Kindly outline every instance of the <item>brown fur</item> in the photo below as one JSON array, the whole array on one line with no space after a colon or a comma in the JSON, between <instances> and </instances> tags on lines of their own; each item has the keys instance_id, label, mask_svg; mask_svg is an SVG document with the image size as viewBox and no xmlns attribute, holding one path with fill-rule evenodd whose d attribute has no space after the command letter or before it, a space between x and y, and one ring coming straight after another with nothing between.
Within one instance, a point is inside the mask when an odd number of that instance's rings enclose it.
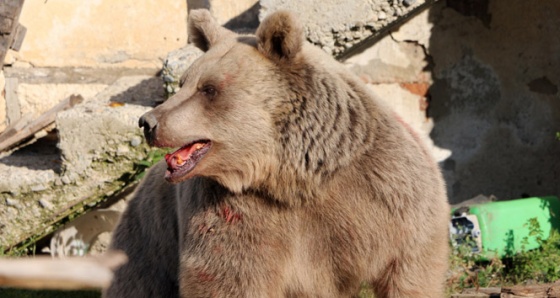
<instances>
[{"instance_id":1,"label":"brown fur","mask_svg":"<svg viewBox=\"0 0 560 298\"><path fill-rule=\"evenodd\" d=\"M114 235L112 248L125 250L131 261L117 271L115 280L106 293L107 297L347 297L357 294L361 282L371 282L377 297L442 297L448 250L448 205L441 175L435 163L413 134L398 121L392 112L378 101L357 78L330 57L303 41L302 28L288 12L277 12L263 21L255 36L238 36L218 26L206 10L190 11L189 34L196 45L207 52L185 73L183 86L177 95L144 116L148 138L153 145L176 147L200 138L213 140L212 150L183 182L171 185L164 181L165 163L158 164L149 173L137 192Z\"/></svg>"}]
</instances>

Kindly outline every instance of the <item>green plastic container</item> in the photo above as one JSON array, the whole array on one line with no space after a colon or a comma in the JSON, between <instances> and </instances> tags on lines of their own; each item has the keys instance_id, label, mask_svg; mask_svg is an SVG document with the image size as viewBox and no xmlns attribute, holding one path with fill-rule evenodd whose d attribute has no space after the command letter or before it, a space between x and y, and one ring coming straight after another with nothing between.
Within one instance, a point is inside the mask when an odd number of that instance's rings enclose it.
<instances>
[{"instance_id":1,"label":"green plastic container","mask_svg":"<svg viewBox=\"0 0 560 298\"><path fill-rule=\"evenodd\" d=\"M475 217L473 230L471 232L479 246L479 251L482 257L488 259L495 257L504 257L523 250L530 250L540 247L534 236L530 236L530 220L534 218L539 224L543 239L548 239L551 229L560 230L560 200L554 196L549 196L545 197L536 197L506 201L494 202L472 205L468 207L468 211L466 215L470 218Z\"/></svg>"}]
</instances>

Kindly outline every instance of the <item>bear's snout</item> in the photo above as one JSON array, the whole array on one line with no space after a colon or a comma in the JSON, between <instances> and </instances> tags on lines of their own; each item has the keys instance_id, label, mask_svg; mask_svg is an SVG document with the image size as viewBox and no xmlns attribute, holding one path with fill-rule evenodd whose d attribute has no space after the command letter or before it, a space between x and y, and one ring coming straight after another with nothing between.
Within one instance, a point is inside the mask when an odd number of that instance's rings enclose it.
<instances>
[{"instance_id":1,"label":"bear's snout","mask_svg":"<svg viewBox=\"0 0 560 298\"><path fill-rule=\"evenodd\" d=\"M158 123L158 121L156 117L150 112L147 113L140 117L139 122L139 127L143 128L144 130L144 135L148 143L148 144L153 145L156 138L156 133L155 131L157 127Z\"/></svg>"}]
</instances>

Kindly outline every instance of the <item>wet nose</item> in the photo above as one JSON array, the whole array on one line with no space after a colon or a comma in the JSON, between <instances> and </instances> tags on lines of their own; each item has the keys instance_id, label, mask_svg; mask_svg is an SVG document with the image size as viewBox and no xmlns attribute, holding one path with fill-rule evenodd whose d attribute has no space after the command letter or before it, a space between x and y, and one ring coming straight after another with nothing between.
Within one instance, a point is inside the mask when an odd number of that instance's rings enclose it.
<instances>
[{"instance_id":1,"label":"wet nose","mask_svg":"<svg viewBox=\"0 0 560 298\"><path fill-rule=\"evenodd\" d=\"M157 118L151 113L149 112L140 117L139 122L139 127L143 128L145 137L149 144L153 144L153 142L155 139L155 130L157 127L158 123Z\"/></svg>"}]
</instances>

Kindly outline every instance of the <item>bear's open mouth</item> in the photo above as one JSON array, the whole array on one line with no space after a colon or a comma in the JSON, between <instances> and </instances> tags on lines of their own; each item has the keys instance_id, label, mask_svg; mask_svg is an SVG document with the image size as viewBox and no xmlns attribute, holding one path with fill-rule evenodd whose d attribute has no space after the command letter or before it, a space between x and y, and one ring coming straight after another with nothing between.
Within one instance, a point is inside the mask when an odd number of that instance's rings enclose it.
<instances>
[{"instance_id":1,"label":"bear's open mouth","mask_svg":"<svg viewBox=\"0 0 560 298\"><path fill-rule=\"evenodd\" d=\"M179 149L172 153L164 155L168 167L165 176L166 180L173 182L177 182L181 181L183 177L190 173L208 152L213 144L208 140L198 140L185 145Z\"/></svg>"}]
</instances>

